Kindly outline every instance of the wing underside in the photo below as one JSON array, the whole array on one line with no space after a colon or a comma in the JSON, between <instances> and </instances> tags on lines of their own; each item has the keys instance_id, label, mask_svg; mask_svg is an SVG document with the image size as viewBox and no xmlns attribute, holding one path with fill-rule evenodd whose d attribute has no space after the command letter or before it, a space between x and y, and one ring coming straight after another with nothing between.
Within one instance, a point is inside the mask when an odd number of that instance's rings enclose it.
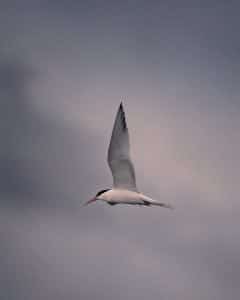
<instances>
[{"instance_id":1,"label":"wing underside","mask_svg":"<svg viewBox=\"0 0 240 300\"><path fill-rule=\"evenodd\" d=\"M130 157L130 150L129 135L125 115L122 103L121 103L118 110L115 120L114 124L110 143L108 151L108 163L112 173L113 179L113 184L115 188L122 188L130 190L137 191L135 173L134 167Z\"/></svg>"}]
</instances>

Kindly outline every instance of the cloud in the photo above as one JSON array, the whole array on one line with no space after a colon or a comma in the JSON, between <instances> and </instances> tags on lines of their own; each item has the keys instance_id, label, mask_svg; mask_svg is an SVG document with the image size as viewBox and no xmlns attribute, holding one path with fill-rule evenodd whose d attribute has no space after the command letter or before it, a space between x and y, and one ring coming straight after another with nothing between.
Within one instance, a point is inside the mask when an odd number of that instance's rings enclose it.
<instances>
[{"instance_id":1,"label":"cloud","mask_svg":"<svg viewBox=\"0 0 240 300\"><path fill-rule=\"evenodd\" d=\"M0 240L1 246L0 267L0 298L13 300L72 299L185 299L236 299L240 293L237 280L240 274L238 260L239 247L238 230L239 220L238 161L239 151L238 132L240 127L239 120L238 87L231 74L239 74L234 58L235 37L231 33L236 18L230 16L233 8L219 7L215 10L203 7L200 14L197 8L182 9L178 6L153 5L147 9L143 3L135 10L135 2L129 3L129 10L122 4L94 8L90 5L71 4L65 9L66 2L36 5L25 0L23 15L15 4L5 10L6 27L0 29L0 36L8 37L2 48L3 58L0 63L1 131L0 164ZM141 190L156 198L174 203L175 209L172 213L162 209L123 207L111 207L100 203L81 209L80 205L99 189L110 187L111 178L105 158L115 112L123 96L131 136L132 154L136 167L138 184Z\"/></svg>"},{"instance_id":2,"label":"cloud","mask_svg":"<svg viewBox=\"0 0 240 300\"><path fill-rule=\"evenodd\" d=\"M0 175L2 184L0 191L2 198L2 202L6 202L11 205L11 201L17 201L21 207L24 203L26 206L39 205L54 205L57 203L66 202L66 198L71 198L72 196L70 192L74 185L75 193L80 180L79 176L90 162L94 164L94 152L96 148L95 141L86 144L87 139L84 128L70 129L56 119L51 119L37 111L33 104L29 91L31 87L31 83L27 79L28 75L33 71L22 63L18 62L10 62L0 64L0 72L1 86L0 91L3 102L3 108L1 111L1 128L2 134L1 159L1 170ZM91 161L86 155L93 151ZM69 206L72 200L67 200ZM81 190L82 194L88 192ZM86 172L86 177L90 175Z\"/></svg>"}]
</instances>

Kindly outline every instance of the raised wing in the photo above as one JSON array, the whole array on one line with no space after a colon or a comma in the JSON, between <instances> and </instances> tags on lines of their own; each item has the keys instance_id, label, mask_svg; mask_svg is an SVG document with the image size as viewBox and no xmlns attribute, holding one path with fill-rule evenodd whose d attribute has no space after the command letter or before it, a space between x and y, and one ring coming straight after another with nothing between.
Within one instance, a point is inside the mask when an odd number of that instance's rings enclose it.
<instances>
[{"instance_id":1,"label":"raised wing","mask_svg":"<svg viewBox=\"0 0 240 300\"><path fill-rule=\"evenodd\" d=\"M130 152L129 135L122 103L121 103L118 110L115 121L113 129L110 143L108 151L108 163L112 173L113 177L113 184L115 188L122 188L130 190L137 191L135 175L134 167L130 157Z\"/></svg>"}]
</instances>

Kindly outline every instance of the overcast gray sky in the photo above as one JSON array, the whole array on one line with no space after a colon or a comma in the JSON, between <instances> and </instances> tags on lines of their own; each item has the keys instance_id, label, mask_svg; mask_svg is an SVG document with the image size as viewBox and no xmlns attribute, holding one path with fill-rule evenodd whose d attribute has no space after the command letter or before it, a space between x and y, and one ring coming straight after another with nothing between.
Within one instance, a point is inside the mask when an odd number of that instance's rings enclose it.
<instances>
[{"instance_id":1,"label":"overcast gray sky","mask_svg":"<svg viewBox=\"0 0 240 300\"><path fill-rule=\"evenodd\" d=\"M10 300L95 300L146 299L187 300L238 299L240 295L239 181L240 175L240 102L239 98L240 58L239 18L240 6L237 1L70 1L26 1L0 1L0 97L1 101L0 118L1 145L0 150L0 298ZM112 207L99 203L82 209L80 205L101 189L111 187L112 180L106 161L106 153L115 116L120 100L123 100L130 132L133 159L135 164L139 189L154 198L174 204L175 211L168 211L163 209L119 206Z\"/></svg>"}]
</instances>

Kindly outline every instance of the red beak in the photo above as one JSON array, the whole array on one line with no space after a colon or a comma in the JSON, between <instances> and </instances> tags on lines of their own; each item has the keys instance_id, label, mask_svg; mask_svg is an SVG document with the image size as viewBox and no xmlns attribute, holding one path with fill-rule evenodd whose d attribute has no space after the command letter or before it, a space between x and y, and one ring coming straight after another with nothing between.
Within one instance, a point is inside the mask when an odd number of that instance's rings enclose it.
<instances>
[{"instance_id":1,"label":"red beak","mask_svg":"<svg viewBox=\"0 0 240 300\"><path fill-rule=\"evenodd\" d=\"M96 201L98 199L95 197L91 199L84 204L84 206L85 206Z\"/></svg>"}]
</instances>

